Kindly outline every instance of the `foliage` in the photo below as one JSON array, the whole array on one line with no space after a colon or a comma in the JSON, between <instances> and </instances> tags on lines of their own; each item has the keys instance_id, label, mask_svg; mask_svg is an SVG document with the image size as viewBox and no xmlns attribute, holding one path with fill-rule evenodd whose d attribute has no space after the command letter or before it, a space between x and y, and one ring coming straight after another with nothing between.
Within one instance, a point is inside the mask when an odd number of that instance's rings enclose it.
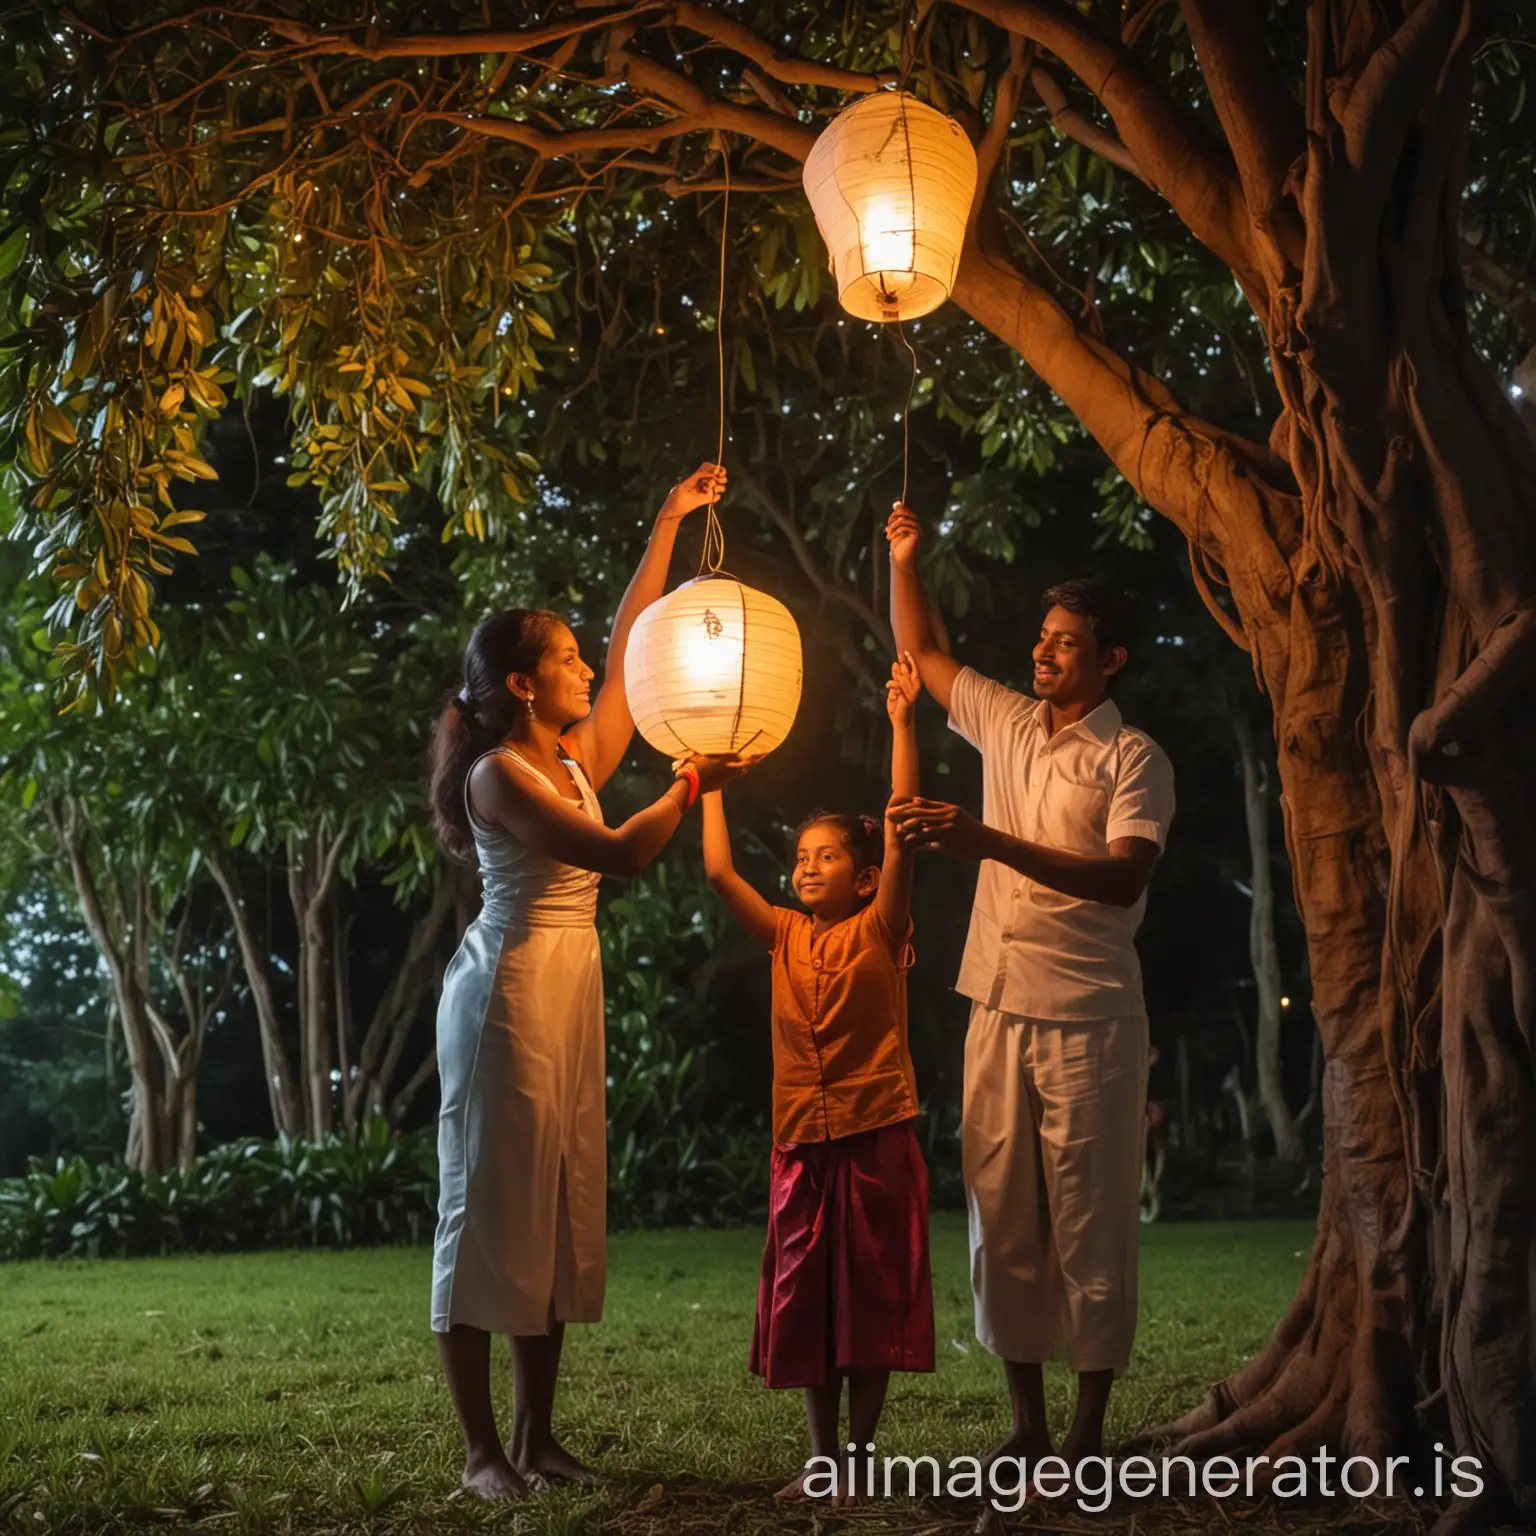
<instances>
[{"instance_id":1,"label":"foliage","mask_svg":"<svg viewBox=\"0 0 1536 1536\"><path fill-rule=\"evenodd\" d=\"M769 1135L761 1122L744 1127L711 1105L709 1068L719 1042L704 1038L701 999L689 981L711 950L723 921L717 904L696 871L680 874L676 866L661 862L605 903L598 928L603 950L607 1014L607 1089L610 1220L621 1226L719 1225L754 1218L765 1208Z\"/></svg>"},{"instance_id":2,"label":"foliage","mask_svg":"<svg viewBox=\"0 0 1536 1536\"><path fill-rule=\"evenodd\" d=\"M50 1158L71 1151L101 1159L122 1147L126 1129L122 1103L126 1077L97 954L58 887L27 870L23 883L0 911L0 1176L21 1171L29 1154L41 1152Z\"/></svg>"},{"instance_id":3,"label":"foliage","mask_svg":"<svg viewBox=\"0 0 1536 1536\"><path fill-rule=\"evenodd\" d=\"M335 1135L320 1141L245 1138L214 1148L185 1169L147 1175L111 1162L94 1165L83 1158L33 1159L24 1177L0 1185L0 1257L166 1253L282 1246L347 1246L421 1240L429 1230L437 1192L433 1131L400 1133L375 1116L355 1136ZM618 1227L728 1224L757 1217L766 1198L768 1133L761 1123L738 1123L718 1109L709 1071L717 1046L703 1037L704 1014L689 980L711 948L721 917L699 876L661 864L606 902L601 926L608 1008L609 1222Z\"/></svg>"},{"instance_id":4,"label":"foliage","mask_svg":"<svg viewBox=\"0 0 1536 1536\"><path fill-rule=\"evenodd\" d=\"M114 1162L93 1165L79 1157L57 1160L52 1167L35 1159L24 1177L0 1183L0 1255L6 1258L135 1256L181 1252L214 1252L267 1247L344 1247L419 1241L430 1232L436 1193L436 1167L431 1143L425 1135L401 1136L381 1119L373 1119L355 1136L333 1136L320 1143L286 1139L232 1141L198 1158L189 1168L145 1175Z\"/></svg>"}]
</instances>

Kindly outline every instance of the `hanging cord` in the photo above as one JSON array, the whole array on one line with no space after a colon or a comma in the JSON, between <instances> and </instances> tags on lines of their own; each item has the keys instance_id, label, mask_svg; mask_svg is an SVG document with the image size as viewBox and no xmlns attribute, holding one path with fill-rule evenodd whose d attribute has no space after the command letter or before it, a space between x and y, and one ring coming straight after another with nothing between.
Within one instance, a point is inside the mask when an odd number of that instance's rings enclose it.
<instances>
[{"instance_id":1,"label":"hanging cord","mask_svg":"<svg viewBox=\"0 0 1536 1536\"><path fill-rule=\"evenodd\" d=\"M900 341L911 357L912 369L902 414L903 438L903 476L900 503L906 506L910 464L910 410L919 370L918 357L910 341L906 336L902 322L898 319L896 323L896 332Z\"/></svg>"},{"instance_id":2,"label":"hanging cord","mask_svg":"<svg viewBox=\"0 0 1536 1536\"><path fill-rule=\"evenodd\" d=\"M723 320L725 301L727 250L731 186L729 161L725 137L722 133L720 142L724 179L724 195L721 225L719 261L719 286L716 329L719 400L718 446L715 463L722 466L726 436L726 382ZM717 498L712 496L706 508L706 524L698 575L720 573L725 553L724 531L716 509Z\"/></svg>"},{"instance_id":3,"label":"hanging cord","mask_svg":"<svg viewBox=\"0 0 1536 1536\"><path fill-rule=\"evenodd\" d=\"M910 409L919 369L917 354L905 332L903 323L897 318L896 331L901 344L911 357L912 369L902 413L903 439L903 475L900 502L905 507L907 500L910 466ZM900 45L900 70L897 88L900 95L905 96L911 71L915 61L916 41L916 23L913 0L903 0ZM910 207L916 208L916 192L910 181L913 175L910 139L907 135L906 154L909 177ZM903 101L900 122L904 137L908 134Z\"/></svg>"},{"instance_id":4,"label":"hanging cord","mask_svg":"<svg viewBox=\"0 0 1536 1536\"><path fill-rule=\"evenodd\" d=\"M908 80L915 60L916 28L913 12L913 0L903 0L899 49L899 76L897 86L898 92L904 94L907 90Z\"/></svg>"}]
</instances>

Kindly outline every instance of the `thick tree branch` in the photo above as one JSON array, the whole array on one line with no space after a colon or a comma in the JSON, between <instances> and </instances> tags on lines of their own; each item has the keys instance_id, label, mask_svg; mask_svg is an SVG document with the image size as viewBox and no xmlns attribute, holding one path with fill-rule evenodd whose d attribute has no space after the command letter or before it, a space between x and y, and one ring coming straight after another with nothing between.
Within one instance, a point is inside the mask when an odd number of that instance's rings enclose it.
<instances>
[{"instance_id":1,"label":"thick tree branch","mask_svg":"<svg viewBox=\"0 0 1536 1536\"><path fill-rule=\"evenodd\" d=\"M607 65L615 76L622 76L634 90L678 109L684 116L698 119L698 126L740 133L772 147L792 159L803 162L817 138L817 130L768 112L727 102L708 94L689 78L645 56L619 47L608 55Z\"/></svg>"},{"instance_id":2,"label":"thick tree branch","mask_svg":"<svg viewBox=\"0 0 1536 1536\"><path fill-rule=\"evenodd\" d=\"M676 198L704 193L715 193L727 190L727 183L722 179L689 179L677 176L674 172L674 168L626 162L626 169L664 174L669 178L662 183L662 191L670 197ZM772 194L796 191L802 186L799 177L781 179L739 179L733 176L729 183L729 189L733 195L741 193L759 193Z\"/></svg>"},{"instance_id":3,"label":"thick tree branch","mask_svg":"<svg viewBox=\"0 0 1536 1536\"><path fill-rule=\"evenodd\" d=\"M358 1076L347 1088L349 1118L356 1120L365 1111L382 1103L420 1004L430 988L430 978L425 974L456 904L457 892L452 870L442 866L437 873L427 911L411 930L405 953L372 1015L358 1054Z\"/></svg>"},{"instance_id":4,"label":"thick tree branch","mask_svg":"<svg viewBox=\"0 0 1536 1536\"><path fill-rule=\"evenodd\" d=\"M1285 187L1294 163L1305 154L1305 129L1301 111L1285 88L1262 36L1262 10L1248 0L1181 0L1185 22L1200 61L1202 73L1235 160L1254 225L1269 238L1290 266L1299 271L1304 263L1305 229Z\"/></svg>"},{"instance_id":5,"label":"thick tree branch","mask_svg":"<svg viewBox=\"0 0 1536 1536\"><path fill-rule=\"evenodd\" d=\"M850 93L868 93L896 83L898 75L890 70L873 74L847 70L810 60L778 48L751 28L706 6L684 0L669 13L681 26L707 37L749 60L771 78L786 84L820 87Z\"/></svg>"},{"instance_id":6,"label":"thick tree branch","mask_svg":"<svg viewBox=\"0 0 1536 1536\"><path fill-rule=\"evenodd\" d=\"M755 69L749 67L742 70L742 81L765 106L783 116L798 120L798 112L793 102L776 86Z\"/></svg>"},{"instance_id":7,"label":"thick tree branch","mask_svg":"<svg viewBox=\"0 0 1536 1536\"><path fill-rule=\"evenodd\" d=\"M1536 282L1528 282L1516 277L1479 247L1466 240L1460 242L1460 260L1463 274L1469 286L1493 300L1520 329L1531 342L1536 343Z\"/></svg>"},{"instance_id":8,"label":"thick tree branch","mask_svg":"<svg viewBox=\"0 0 1536 1536\"><path fill-rule=\"evenodd\" d=\"M1335 87L1330 103L1344 131L1346 152L1361 176L1372 208L1383 202L1400 159L1407 132L1436 86L1458 40L1464 40L1469 23L1467 0L1424 0L1411 10L1394 35L1374 52L1352 88Z\"/></svg>"},{"instance_id":9,"label":"thick tree branch","mask_svg":"<svg viewBox=\"0 0 1536 1536\"><path fill-rule=\"evenodd\" d=\"M1134 4L1134 0L1124 0L1120 33L1123 44L1133 48L1159 13L1176 0L1143 0L1139 7Z\"/></svg>"},{"instance_id":10,"label":"thick tree branch","mask_svg":"<svg viewBox=\"0 0 1536 1536\"><path fill-rule=\"evenodd\" d=\"M1509 709L1511 699L1529 691L1532 676L1536 674L1536 610L1527 608L1510 615L1435 703L1415 719L1408 744L1417 773L1429 782L1455 783L1460 759L1476 750L1492 722Z\"/></svg>"},{"instance_id":11,"label":"thick tree branch","mask_svg":"<svg viewBox=\"0 0 1536 1536\"><path fill-rule=\"evenodd\" d=\"M1107 108L1129 153L1195 236L1231 268L1251 295L1266 292L1266 285L1253 251L1242 188L1229 152L1211 140L1192 115L1178 106L1137 56L1116 38L1105 35L1063 0L956 0L957 4L1038 43L1059 58Z\"/></svg>"},{"instance_id":12,"label":"thick tree branch","mask_svg":"<svg viewBox=\"0 0 1536 1536\"><path fill-rule=\"evenodd\" d=\"M1003 156L1017 109L1027 65L1028 43L1016 34L1010 34L1010 61L1007 69L997 82L992 113L976 146L978 173L972 218L988 199L995 170Z\"/></svg>"},{"instance_id":13,"label":"thick tree branch","mask_svg":"<svg viewBox=\"0 0 1536 1536\"><path fill-rule=\"evenodd\" d=\"M512 142L530 150L541 159L571 158L590 153L654 148L670 139L719 125L698 116L682 115L657 124L636 128L597 128L548 133L524 123L482 114L440 112L424 114L421 120L446 122L482 136Z\"/></svg>"},{"instance_id":14,"label":"thick tree branch","mask_svg":"<svg viewBox=\"0 0 1536 1536\"><path fill-rule=\"evenodd\" d=\"M1062 85L1046 67L1037 64L1029 72L1029 83L1049 111L1052 125L1060 133L1150 185L1150 179L1127 147L1113 134L1099 127L1072 106Z\"/></svg>"},{"instance_id":15,"label":"thick tree branch","mask_svg":"<svg viewBox=\"0 0 1536 1536\"><path fill-rule=\"evenodd\" d=\"M542 26L517 30L499 29L474 32L380 35L375 28L364 29L361 36L318 29L287 17L268 15L257 16L273 33L304 49L308 56L343 55L376 61L395 58L451 57L528 54L546 46L664 9L664 0L645 0L640 4L596 12Z\"/></svg>"},{"instance_id":16,"label":"thick tree branch","mask_svg":"<svg viewBox=\"0 0 1536 1536\"><path fill-rule=\"evenodd\" d=\"M1216 560L1236 584L1261 583L1270 591L1287 592L1291 579L1286 559L1299 526L1299 512L1284 465L1268 450L1217 428L1184 411L1165 386L1077 327L1049 294L1001 258L969 243L961 263L954 297L964 310L1023 357L1097 440L1139 495L1176 525L1202 553Z\"/></svg>"}]
</instances>

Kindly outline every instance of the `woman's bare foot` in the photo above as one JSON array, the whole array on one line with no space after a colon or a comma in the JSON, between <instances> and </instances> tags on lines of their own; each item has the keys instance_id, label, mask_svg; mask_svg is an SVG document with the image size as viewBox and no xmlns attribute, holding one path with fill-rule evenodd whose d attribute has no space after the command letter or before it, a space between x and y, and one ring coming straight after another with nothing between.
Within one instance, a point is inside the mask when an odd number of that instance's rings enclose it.
<instances>
[{"instance_id":1,"label":"woman's bare foot","mask_svg":"<svg viewBox=\"0 0 1536 1536\"><path fill-rule=\"evenodd\" d=\"M573 1484L581 1486L593 1486L599 1482L598 1474L570 1453L551 1436L538 1442L519 1443L515 1440L507 1446L508 1458L515 1469L530 1485L551 1484Z\"/></svg>"},{"instance_id":2,"label":"woman's bare foot","mask_svg":"<svg viewBox=\"0 0 1536 1536\"><path fill-rule=\"evenodd\" d=\"M478 1497L491 1500L504 1499L519 1499L527 1496L530 1490L526 1481L499 1450L490 1453L469 1456L461 1480L462 1487Z\"/></svg>"},{"instance_id":3,"label":"woman's bare foot","mask_svg":"<svg viewBox=\"0 0 1536 1536\"><path fill-rule=\"evenodd\" d=\"M803 1469L796 1477L777 1491L774 1496L776 1500L786 1502L809 1502L810 1496L805 1489L807 1470Z\"/></svg>"}]
</instances>

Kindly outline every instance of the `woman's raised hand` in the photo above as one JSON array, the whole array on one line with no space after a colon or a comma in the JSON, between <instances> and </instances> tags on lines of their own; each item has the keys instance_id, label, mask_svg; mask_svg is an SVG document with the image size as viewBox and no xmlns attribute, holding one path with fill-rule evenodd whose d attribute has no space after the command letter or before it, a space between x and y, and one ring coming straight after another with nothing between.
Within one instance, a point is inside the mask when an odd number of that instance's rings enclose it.
<instances>
[{"instance_id":1,"label":"woman's raised hand","mask_svg":"<svg viewBox=\"0 0 1536 1536\"><path fill-rule=\"evenodd\" d=\"M726 491L727 473L723 465L705 461L698 469L675 485L668 495L662 509L663 517L679 518L712 501L718 500Z\"/></svg>"},{"instance_id":2,"label":"woman's raised hand","mask_svg":"<svg viewBox=\"0 0 1536 1536\"><path fill-rule=\"evenodd\" d=\"M756 763L756 758L743 758L735 754L695 754L684 761L698 773L700 793L711 793L720 789L726 784L745 775Z\"/></svg>"}]
</instances>

